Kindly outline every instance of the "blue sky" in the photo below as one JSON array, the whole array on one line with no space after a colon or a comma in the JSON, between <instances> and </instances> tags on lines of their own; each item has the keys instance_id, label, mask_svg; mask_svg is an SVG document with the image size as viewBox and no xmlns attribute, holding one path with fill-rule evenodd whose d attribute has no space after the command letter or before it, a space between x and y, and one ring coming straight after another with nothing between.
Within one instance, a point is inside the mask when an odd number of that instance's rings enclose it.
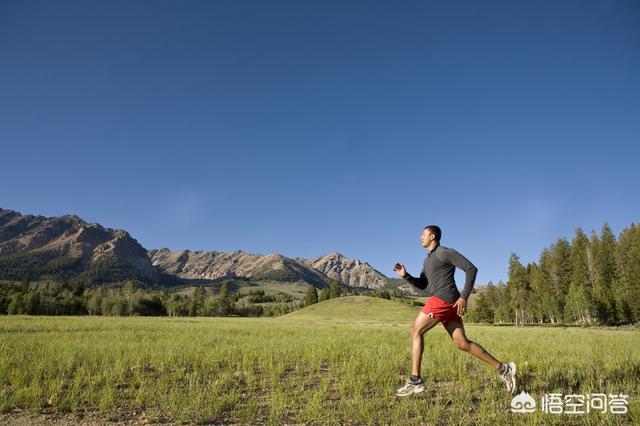
<instances>
[{"instance_id":1,"label":"blue sky","mask_svg":"<svg viewBox=\"0 0 640 426\"><path fill-rule=\"evenodd\" d=\"M389 277L397 260L417 276L426 252L418 240L424 225L437 224L443 228L443 245L458 249L479 268L477 283L506 280L508 257L514 251L526 262L536 260L541 250L561 236L570 238L578 225L588 232L608 222L616 233L639 219L640 51L640 3L636 1L510 1L398 2L89 1L67 2L3 1L0 5L0 207L48 216L72 213L111 228L124 228L146 248L232 251L314 257L334 251L365 261Z\"/></svg>"}]
</instances>

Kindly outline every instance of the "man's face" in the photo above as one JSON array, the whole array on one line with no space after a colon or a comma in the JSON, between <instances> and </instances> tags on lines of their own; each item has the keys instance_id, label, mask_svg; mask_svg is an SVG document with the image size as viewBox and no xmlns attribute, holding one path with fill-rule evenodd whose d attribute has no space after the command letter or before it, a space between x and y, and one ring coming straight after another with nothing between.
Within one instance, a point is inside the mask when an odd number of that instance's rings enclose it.
<instances>
[{"instance_id":1,"label":"man's face","mask_svg":"<svg viewBox=\"0 0 640 426\"><path fill-rule=\"evenodd\" d=\"M428 229L424 229L420 239L422 243L423 247L427 247L435 237L433 233Z\"/></svg>"}]
</instances>

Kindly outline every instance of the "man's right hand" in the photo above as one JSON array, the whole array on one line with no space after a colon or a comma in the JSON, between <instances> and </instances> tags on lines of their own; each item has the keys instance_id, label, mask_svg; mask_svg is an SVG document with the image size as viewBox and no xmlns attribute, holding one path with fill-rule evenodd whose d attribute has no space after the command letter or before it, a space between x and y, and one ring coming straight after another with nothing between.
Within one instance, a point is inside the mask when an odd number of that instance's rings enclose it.
<instances>
[{"instance_id":1,"label":"man's right hand","mask_svg":"<svg viewBox=\"0 0 640 426\"><path fill-rule=\"evenodd\" d=\"M405 277L407 274L406 270L403 264L400 264L399 262L397 263L396 263L394 267L394 271L402 278L406 278Z\"/></svg>"}]
</instances>

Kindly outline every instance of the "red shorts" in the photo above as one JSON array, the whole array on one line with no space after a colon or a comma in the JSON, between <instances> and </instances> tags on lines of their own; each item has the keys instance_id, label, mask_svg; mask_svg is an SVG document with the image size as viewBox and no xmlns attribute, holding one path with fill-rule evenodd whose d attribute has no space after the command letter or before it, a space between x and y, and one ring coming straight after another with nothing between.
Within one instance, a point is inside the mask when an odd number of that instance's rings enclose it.
<instances>
[{"instance_id":1,"label":"red shorts","mask_svg":"<svg viewBox=\"0 0 640 426\"><path fill-rule=\"evenodd\" d=\"M449 321L456 322L462 324L462 318L457 313L457 308L453 305L435 296L431 296L427 298L425 305L422 307L422 312L433 317L439 321L445 326L447 325Z\"/></svg>"}]
</instances>

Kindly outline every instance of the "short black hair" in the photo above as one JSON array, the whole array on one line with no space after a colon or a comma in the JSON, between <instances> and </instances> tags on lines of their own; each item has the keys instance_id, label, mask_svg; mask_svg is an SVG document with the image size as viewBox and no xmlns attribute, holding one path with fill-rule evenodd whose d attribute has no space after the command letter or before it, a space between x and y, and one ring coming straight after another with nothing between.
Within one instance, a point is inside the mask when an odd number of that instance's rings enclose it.
<instances>
[{"instance_id":1,"label":"short black hair","mask_svg":"<svg viewBox=\"0 0 640 426\"><path fill-rule=\"evenodd\" d=\"M430 225L428 226L427 226L423 229L429 229L435 236L436 241L439 242L440 242L442 233L440 227L436 225Z\"/></svg>"}]
</instances>

